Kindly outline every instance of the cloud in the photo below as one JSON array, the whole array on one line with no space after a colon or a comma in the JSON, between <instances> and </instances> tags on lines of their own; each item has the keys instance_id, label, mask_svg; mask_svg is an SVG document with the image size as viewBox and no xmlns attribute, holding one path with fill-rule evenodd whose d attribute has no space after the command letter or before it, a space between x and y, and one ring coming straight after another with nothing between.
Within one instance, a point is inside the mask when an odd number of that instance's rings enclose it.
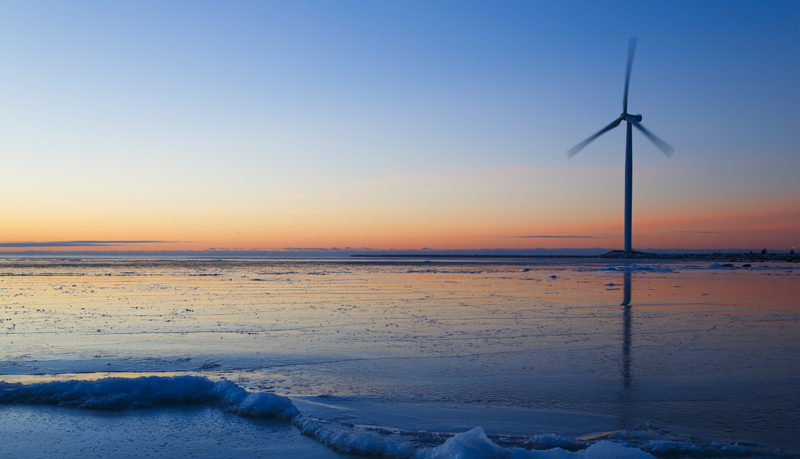
<instances>
[{"instance_id":1,"label":"cloud","mask_svg":"<svg viewBox=\"0 0 800 459\"><path fill-rule=\"evenodd\" d=\"M47 247L102 247L135 244L153 244L173 242L176 241L154 241L150 240L132 241L108 241L86 240L81 240L77 241L60 241L38 242L0 242L0 247L7 248L24 248Z\"/></svg>"},{"instance_id":2,"label":"cloud","mask_svg":"<svg viewBox=\"0 0 800 459\"><path fill-rule=\"evenodd\" d=\"M685 230L683 231L676 231L677 233L698 234L724 234L728 232L723 231L693 231Z\"/></svg>"}]
</instances>

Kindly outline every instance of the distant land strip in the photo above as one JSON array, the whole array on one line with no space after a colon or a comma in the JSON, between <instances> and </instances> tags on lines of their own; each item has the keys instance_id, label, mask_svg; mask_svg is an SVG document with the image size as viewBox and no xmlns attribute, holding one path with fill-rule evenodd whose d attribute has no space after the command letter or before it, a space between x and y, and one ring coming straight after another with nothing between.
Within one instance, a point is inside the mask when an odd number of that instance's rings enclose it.
<instances>
[{"instance_id":1,"label":"distant land strip","mask_svg":"<svg viewBox=\"0 0 800 459\"><path fill-rule=\"evenodd\" d=\"M800 256L793 253L716 253L689 253L667 254L653 253L633 251L628 254L620 250L615 250L600 255L600 258L609 259L654 259L677 260L718 261L743 262L784 261L791 262L800 262Z\"/></svg>"},{"instance_id":2,"label":"distant land strip","mask_svg":"<svg viewBox=\"0 0 800 459\"><path fill-rule=\"evenodd\" d=\"M434 254L421 253L417 254L353 254L349 257L358 258L456 258L460 259L464 258L505 259L521 259L540 258L544 259L561 258L598 258L598 255L566 255L562 254L556 255L509 255L473 254L475 255L465 254Z\"/></svg>"},{"instance_id":3,"label":"distant land strip","mask_svg":"<svg viewBox=\"0 0 800 459\"><path fill-rule=\"evenodd\" d=\"M227 259L268 260L326 260L347 259L363 261L374 260L398 260L416 261L424 259L475 261L484 260L584 259L679 260L742 262L779 261L800 261L800 257L788 251L770 252L763 250L755 252L738 249L720 250L713 252L676 251L652 249L648 252L638 251L628 254L621 251L597 248L589 249L508 249L438 250L424 249L420 250L386 251L363 249L273 250L188 250L180 251L156 250L55 250L37 250L3 251L0 245L0 259L30 259L74 259L78 258L93 259L107 258L120 260L125 259L164 260L187 259L223 260Z\"/></svg>"},{"instance_id":4,"label":"distant land strip","mask_svg":"<svg viewBox=\"0 0 800 459\"><path fill-rule=\"evenodd\" d=\"M448 258L453 259L539 259L572 258L632 259L637 260L685 260L708 261L751 262L779 261L794 262L800 262L800 255L789 253L689 253L670 254L642 252L634 251L628 254L620 250L616 250L599 255L502 255L480 254L469 255L463 254L377 254L370 255L366 254L354 254L349 256L355 258L391 258L402 259L419 258L442 259Z\"/></svg>"}]
</instances>

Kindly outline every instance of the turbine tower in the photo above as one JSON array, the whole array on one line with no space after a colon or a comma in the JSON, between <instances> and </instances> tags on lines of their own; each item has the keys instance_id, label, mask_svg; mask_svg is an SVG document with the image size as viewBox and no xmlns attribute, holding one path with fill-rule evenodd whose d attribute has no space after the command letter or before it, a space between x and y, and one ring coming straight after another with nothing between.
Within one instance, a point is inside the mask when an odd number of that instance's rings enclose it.
<instances>
[{"instance_id":1,"label":"turbine tower","mask_svg":"<svg viewBox=\"0 0 800 459\"><path fill-rule=\"evenodd\" d=\"M623 111L620 116L607 126L566 152L570 158L575 155L590 143L605 133L615 128L623 121L627 122L626 141L625 174L625 197L624 220L624 251L626 255L631 255L631 227L632 205L632 127L636 127L640 131L668 157L674 152L673 148L641 125L642 115L635 115L628 113L628 97L631 69L636 47L636 38L630 38L623 101Z\"/></svg>"}]
</instances>

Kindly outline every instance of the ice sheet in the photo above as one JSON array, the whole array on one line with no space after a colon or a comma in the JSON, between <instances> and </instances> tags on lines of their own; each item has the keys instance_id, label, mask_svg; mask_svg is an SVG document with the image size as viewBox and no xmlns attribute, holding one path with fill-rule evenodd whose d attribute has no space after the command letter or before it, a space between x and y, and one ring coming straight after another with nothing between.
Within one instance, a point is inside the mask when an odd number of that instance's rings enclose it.
<instances>
[{"instance_id":1,"label":"ice sheet","mask_svg":"<svg viewBox=\"0 0 800 459\"><path fill-rule=\"evenodd\" d=\"M781 451L800 448L795 433L800 425L800 316L798 271L790 264L771 263L754 269L693 262L611 263L606 260L523 260L476 263L436 261L431 263L414 262L120 261L13 260L0 262L0 346L0 381L29 383L117 377L199 375L218 383L223 378L252 393L271 391L302 403L325 402L333 408L327 413L309 408L309 416L319 412L320 422L373 426L389 431L442 433L427 437L441 445L451 436L481 426L493 441L500 437L556 435L569 441L586 438L633 441L641 451L658 452L656 447L689 450L713 444L754 444ZM412 435L416 447L434 447ZM533 447L514 441L503 447ZM558 413L548 424L546 413Z\"/></svg>"}]
</instances>

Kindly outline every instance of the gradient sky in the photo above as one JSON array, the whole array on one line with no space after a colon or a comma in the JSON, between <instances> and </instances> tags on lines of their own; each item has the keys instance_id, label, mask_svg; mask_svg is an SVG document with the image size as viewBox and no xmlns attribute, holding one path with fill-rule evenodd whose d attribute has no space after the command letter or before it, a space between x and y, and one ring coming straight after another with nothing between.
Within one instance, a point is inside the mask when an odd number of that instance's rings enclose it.
<instances>
[{"instance_id":1,"label":"gradient sky","mask_svg":"<svg viewBox=\"0 0 800 459\"><path fill-rule=\"evenodd\" d=\"M672 159L666 158L638 132L634 133L634 249L787 249L800 245L800 1L545 2L441 1L284 1L255 2L151 1L0 1L0 155L0 242L4 251L77 247L126 249L181 250L357 247L379 249L577 248L622 246L624 126L608 133L570 160L565 151L620 116L628 37L639 37L631 82L629 112L643 114L643 124L677 149Z\"/></svg>"}]
</instances>

